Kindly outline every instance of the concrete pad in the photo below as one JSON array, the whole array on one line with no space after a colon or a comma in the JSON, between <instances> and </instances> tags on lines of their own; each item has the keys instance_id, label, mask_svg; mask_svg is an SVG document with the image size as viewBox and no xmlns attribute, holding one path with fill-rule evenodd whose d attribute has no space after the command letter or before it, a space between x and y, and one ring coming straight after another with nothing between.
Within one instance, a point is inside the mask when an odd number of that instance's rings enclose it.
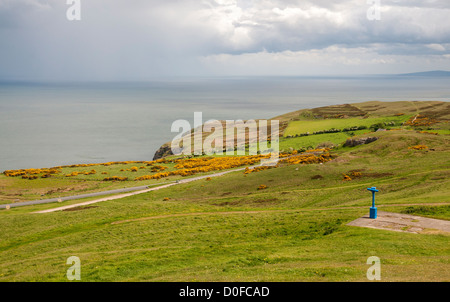
<instances>
[{"instance_id":1,"label":"concrete pad","mask_svg":"<svg viewBox=\"0 0 450 302\"><path fill-rule=\"evenodd\" d=\"M349 223L346 225L394 231L412 233L418 234L421 233L450 233L450 221L437 219L427 218L424 217L390 212L378 211L378 215L377 219L370 219L368 214Z\"/></svg>"}]
</instances>

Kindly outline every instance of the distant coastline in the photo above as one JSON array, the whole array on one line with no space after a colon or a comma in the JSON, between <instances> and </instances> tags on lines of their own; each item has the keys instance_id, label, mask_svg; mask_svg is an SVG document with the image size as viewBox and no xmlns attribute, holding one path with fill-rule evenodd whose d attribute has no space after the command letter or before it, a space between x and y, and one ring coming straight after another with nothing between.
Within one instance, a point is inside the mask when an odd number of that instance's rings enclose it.
<instances>
[{"instance_id":1,"label":"distant coastline","mask_svg":"<svg viewBox=\"0 0 450 302\"><path fill-rule=\"evenodd\" d=\"M419 72L411 73L399 74L399 76L403 76L420 77L450 77L450 71L435 70L437 71L433 71Z\"/></svg>"}]
</instances>

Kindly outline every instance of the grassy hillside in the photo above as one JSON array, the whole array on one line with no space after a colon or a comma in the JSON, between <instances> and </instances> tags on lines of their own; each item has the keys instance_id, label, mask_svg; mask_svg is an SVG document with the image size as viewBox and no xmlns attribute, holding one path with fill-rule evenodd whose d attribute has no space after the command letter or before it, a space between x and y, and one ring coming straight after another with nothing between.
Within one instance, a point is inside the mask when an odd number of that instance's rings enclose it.
<instances>
[{"instance_id":1,"label":"grassy hillside","mask_svg":"<svg viewBox=\"0 0 450 302\"><path fill-rule=\"evenodd\" d=\"M378 124L387 129L404 127L408 129L425 130L438 130L446 134L450 134L450 104L446 102L430 101L413 101L386 102L373 101L369 102L337 105L294 111L274 118L279 121L280 149L284 150L314 147L323 142L330 142L337 145L346 138L369 131L344 131L337 134L318 137L304 137L298 138L298 136L308 133L314 135L314 131L326 131L334 128L341 130L357 126L365 126L368 130L372 126ZM166 143L155 153L155 159L171 155L170 143ZM410 119L414 119L417 115L424 122L412 126L404 125ZM203 131L203 141L207 138L216 134L212 131ZM251 144L249 131L240 129L240 133L245 132L247 144ZM187 134L191 142L191 147L193 150L193 132ZM228 136L224 135L223 146L226 146ZM226 122L222 121L222 125L224 128ZM294 138L290 141L285 140L289 138Z\"/></svg>"},{"instance_id":2,"label":"grassy hillside","mask_svg":"<svg viewBox=\"0 0 450 302\"><path fill-rule=\"evenodd\" d=\"M450 120L450 105L448 102L430 101L402 101L390 102L371 101L367 102L337 105L300 110L281 115L273 118L289 122L293 120L303 119L320 118L347 117L362 117L366 116L371 117L386 116L390 116L401 113L408 115L413 115L421 113L428 116L445 120Z\"/></svg>"},{"instance_id":3,"label":"grassy hillside","mask_svg":"<svg viewBox=\"0 0 450 302\"><path fill-rule=\"evenodd\" d=\"M355 147L344 147L340 144L332 150L333 160L320 164L281 164L277 167L253 173L235 172L221 177L198 181L144 194L64 211L45 214L32 214L36 210L61 206L56 204L0 210L0 281L66 281L67 257L77 256L81 259L82 281L366 281L367 257L378 256L382 261L382 281L450 281L449 258L450 252L449 235L444 233L414 234L350 227L347 223L367 213L371 200L367 187L376 186L381 189L376 202L380 210L408 213L450 220L450 160L450 142L448 134L430 134L431 130L425 131L404 125L403 129L369 133L378 137L378 141ZM418 145L427 146L422 149L413 147ZM356 137L368 137L363 133ZM331 123L326 126L339 126Z\"/></svg>"},{"instance_id":4,"label":"grassy hillside","mask_svg":"<svg viewBox=\"0 0 450 302\"><path fill-rule=\"evenodd\" d=\"M284 137L302 133L312 133L318 131L330 129L343 129L347 128L364 126L368 128L372 125L380 123L393 123L393 126L401 126L405 122L411 118L411 115L405 115L401 116L397 116L379 117L362 119L360 118L326 119L306 120L292 121L284 132Z\"/></svg>"},{"instance_id":5,"label":"grassy hillside","mask_svg":"<svg viewBox=\"0 0 450 302\"><path fill-rule=\"evenodd\" d=\"M428 131L441 134L450 134L450 104L443 102L383 102L374 101L362 103L329 106L311 109L305 109L289 113L275 118L283 121L286 125L283 131L283 136L280 141L280 150L307 148L313 148L325 142L329 145L338 145L353 136L372 132L379 128L388 129L405 129L423 131Z\"/></svg>"}]
</instances>

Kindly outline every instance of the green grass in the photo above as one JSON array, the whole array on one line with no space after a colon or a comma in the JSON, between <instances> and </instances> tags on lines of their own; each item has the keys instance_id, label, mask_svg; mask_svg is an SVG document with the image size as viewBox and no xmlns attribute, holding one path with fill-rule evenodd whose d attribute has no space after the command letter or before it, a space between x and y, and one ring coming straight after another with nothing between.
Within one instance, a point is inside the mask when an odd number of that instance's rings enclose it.
<instances>
[{"instance_id":1,"label":"green grass","mask_svg":"<svg viewBox=\"0 0 450 302\"><path fill-rule=\"evenodd\" d=\"M297 150L304 148L315 148L322 143L331 143L334 145L343 144L346 140L354 135L359 135L367 133L371 133L371 130L356 130L358 131L346 132L329 133L297 137L288 138L284 137L280 138L279 146L280 150L284 150L287 151L291 148Z\"/></svg>"},{"instance_id":2,"label":"green grass","mask_svg":"<svg viewBox=\"0 0 450 302\"><path fill-rule=\"evenodd\" d=\"M450 130L444 129L439 129L435 130L424 130L431 133L437 133L441 135L450 135Z\"/></svg>"},{"instance_id":3,"label":"green grass","mask_svg":"<svg viewBox=\"0 0 450 302\"><path fill-rule=\"evenodd\" d=\"M341 129L357 126L364 126L369 127L374 124L386 122L395 122L396 124L400 124L408 120L412 116L408 115L404 115L402 116L376 117L368 118L360 118L328 119L309 120L291 121L288 126L284 132L284 136L300 134L308 132L312 134L312 133L317 131L328 130L332 128L338 129L343 130Z\"/></svg>"},{"instance_id":4,"label":"green grass","mask_svg":"<svg viewBox=\"0 0 450 302\"><path fill-rule=\"evenodd\" d=\"M444 236L421 236L349 227L344 224L361 215L361 211L329 211L309 213L294 212L288 213L274 213L198 216L178 218L171 218L117 225L111 225L106 221L94 223L85 219L64 224L63 218L70 219L81 218L79 213L59 214L58 227L49 230L42 229L37 236L23 236L22 241L10 241L8 245L1 245L3 254L8 253L8 262L1 261L0 280L51 281L65 281L66 260L69 256L76 255L81 259L83 281L278 281L357 281L365 279L365 272L368 267L365 262L369 256L378 255L383 261L383 281L400 280L409 274L409 280L420 280L427 277L438 279L445 278L448 259L445 254L448 249L448 238ZM425 264L429 269L419 274L412 274ZM101 209L91 209L91 215L104 213ZM112 209L119 210L112 204L108 204ZM137 236L129 236L125 234L140 234Z\"/></svg>"},{"instance_id":5,"label":"green grass","mask_svg":"<svg viewBox=\"0 0 450 302\"><path fill-rule=\"evenodd\" d=\"M414 215L425 216L433 218L442 219L446 219L445 218L450 216L450 206L409 206L402 210L401 213L409 214Z\"/></svg>"},{"instance_id":6,"label":"green grass","mask_svg":"<svg viewBox=\"0 0 450 302\"><path fill-rule=\"evenodd\" d=\"M23 179L20 177L7 177L3 174L0 174L0 186L4 188L0 192L0 204L8 204L16 202L45 199L56 198L117 189L151 185L151 186L175 181L184 178L180 176L171 176L166 178L141 181L135 181L135 178L145 175L151 175L158 172L151 172L151 168L141 164L116 164L109 166L104 166L100 165L91 167L63 168L61 173L56 174L49 178L38 178L34 180ZM102 181L106 178L111 176L128 177L128 181ZM75 171L78 172L88 172L94 169L97 174L87 175L82 174L70 177L65 176ZM169 167L164 172L176 170L173 163L156 164L156 165ZM134 172L128 171L133 167L145 167ZM208 175L215 172L199 173L194 176Z\"/></svg>"},{"instance_id":7,"label":"green grass","mask_svg":"<svg viewBox=\"0 0 450 302\"><path fill-rule=\"evenodd\" d=\"M378 133L379 140L370 144L351 148L340 147L333 152L338 158L321 165L290 165L249 174L234 172L208 181L202 180L140 195L94 204L97 207L44 214L31 214L35 210L54 207L58 205L42 205L0 211L0 281L66 281L66 259L71 256L80 257L82 281L366 281L367 258L374 255L382 259L382 281L450 281L449 266L449 234L411 234L346 226L348 222L367 214L372 199L365 188L372 186L380 188L376 203L380 210L390 210L450 220L448 188L450 184L449 138L443 135L432 135L403 130ZM361 171L362 176L347 182L342 180L343 174L355 169ZM423 143L434 150L414 151L407 147ZM267 190L256 190L261 184L267 185Z\"/></svg>"}]
</instances>

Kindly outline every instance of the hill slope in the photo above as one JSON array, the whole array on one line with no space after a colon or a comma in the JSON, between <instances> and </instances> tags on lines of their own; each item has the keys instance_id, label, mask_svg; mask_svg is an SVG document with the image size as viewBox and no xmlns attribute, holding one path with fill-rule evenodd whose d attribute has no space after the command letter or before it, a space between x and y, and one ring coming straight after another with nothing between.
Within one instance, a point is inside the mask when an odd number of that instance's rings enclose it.
<instances>
[{"instance_id":1,"label":"hill slope","mask_svg":"<svg viewBox=\"0 0 450 302\"><path fill-rule=\"evenodd\" d=\"M393 117L385 121L402 120L398 126L407 121L409 117L419 115L438 121L440 122L433 126L437 129L448 129L448 122L450 119L450 103L446 102L432 101L407 101L389 102L371 101L369 102L335 105L310 109L303 109L278 116L272 119L280 121L280 137L285 136L287 128L289 135L305 133L308 130L300 130L296 133L289 132L289 126L294 122L303 121L307 122L311 121L328 120L330 125L334 124L338 125L346 122L343 121L351 118L366 119L363 123L371 125L380 122L382 117ZM322 138L318 138L319 141L315 139L299 145L299 142L281 143L281 149L304 147L314 147L320 143ZM169 142L160 147L155 154L154 160L168 156L173 155ZM341 140L345 141L346 135L335 135L330 139L335 143ZM203 140L213 132L203 131ZM190 139L193 145L193 135L191 132ZM399 116L407 117L403 121ZM329 141L325 136L322 141ZM223 145L226 146L226 136ZM355 122L353 126L361 123ZM329 130L325 128L323 130Z\"/></svg>"},{"instance_id":2,"label":"hill slope","mask_svg":"<svg viewBox=\"0 0 450 302\"><path fill-rule=\"evenodd\" d=\"M30 214L35 211L60 205L41 205L0 212L0 281L66 281L67 257L79 256L82 267L82 281L366 281L367 258L374 255L382 259L382 281L450 281L448 234L428 230L421 234L415 234L351 227L346 224L368 213L371 200L367 187L376 186L380 191L377 196L377 205L380 210L421 215L450 220L450 136L429 130L418 130L422 126L414 125L388 131L361 133L352 138L378 137L374 142L353 147L340 145L331 150L334 159L323 163L282 163L278 167L249 173L235 172L221 177L194 182L122 199L100 203L95 206L45 214ZM331 119L337 123L329 126L338 127L343 118Z\"/></svg>"}]
</instances>

